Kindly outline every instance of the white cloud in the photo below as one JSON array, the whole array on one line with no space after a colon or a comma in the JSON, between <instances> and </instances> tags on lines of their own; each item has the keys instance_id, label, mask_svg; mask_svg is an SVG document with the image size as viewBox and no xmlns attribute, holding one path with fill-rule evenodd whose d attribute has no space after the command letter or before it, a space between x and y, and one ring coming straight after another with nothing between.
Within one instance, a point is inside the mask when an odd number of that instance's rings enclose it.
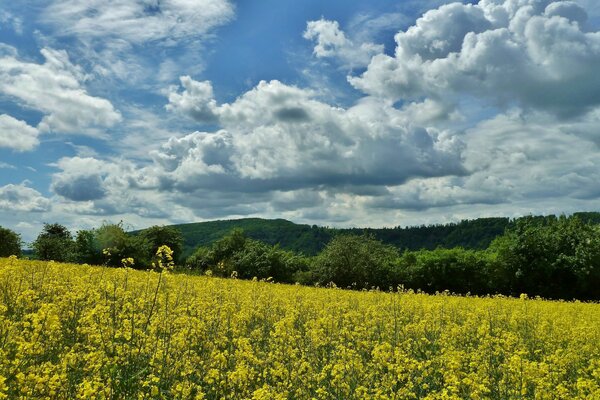
<instances>
[{"instance_id":1,"label":"white cloud","mask_svg":"<svg viewBox=\"0 0 600 400\"><path fill-rule=\"evenodd\" d=\"M7 148L18 151L28 151L34 149L39 143L38 137L39 133L38 129L30 126L26 122L18 120L6 114L0 114L0 148Z\"/></svg>"},{"instance_id":2,"label":"white cloud","mask_svg":"<svg viewBox=\"0 0 600 400\"><path fill-rule=\"evenodd\" d=\"M235 6L228 0L50 0L41 5L36 23L41 23L43 34L48 33L52 41L57 40L69 49L70 53L85 59L90 66L90 71L102 80L103 84L118 85L125 83L131 87L156 90L165 82L171 82L183 73L198 74L205 68L206 42L215 38L214 31L234 18ZM23 12L20 8L14 7L14 12Z\"/></svg>"},{"instance_id":3,"label":"white cloud","mask_svg":"<svg viewBox=\"0 0 600 400\"><path fill-rule=\"evenodd\" d=\"M595 205L600 194L597 183L600 179L600 156L598 152L598 139L595 126L600 122L600 108L586 117L575 121L564 122L546 113L525 113L515 110L495 116L468 130L465 136L466 148L463 154L465 167L470 173L460 177L418 178L401 185L387 186L387 192L369 200L368 206L380 209L422 210L436 208L451 208L461 205L481 205L477 209L485 209L484 205L517 204L528 207L538 213L546 212L540 202L571 210L576 202L588 201Z\"/></svg>"},{"instance_id":4,"label":"white cloud","mask_svg":"<svg viewBox=\"0 0 600 400\"><path fill-rule=\"evenodd\" d=\"M234 6L227 0L67 0L55 0L44 10L42 19L56 28L58 34L68 36L72 35L85 39L101 39L114 38L136 44L157 41L162 41L167 45L182 38L195 38L207 35L209 31L233 18Z\"/></svg>"},{"instance_id":5,"label":"white cloud","mask_svg":"<svg viewBox=\"0 0 600 400\"><path fill-rule=\"evenodd\" d=\"M189 116L195 120L207 123L216 122L217 118L217 104L213 97L213 91L212 84L207 81L201 82L195 81L188 76L183 76L179 79L184 90L182 94L177 93L178 88L176 86L172 88L169 94L169 103L166 107L167 110L177 112Z\"/></svg>"},{"instance_id":6,"label":"white cloud","mask_svg":"<svg viewBox=\"0 0 600 400\"><path fill-rule=\"evenodd\" d=\"M38 191L27 186L25 182L17 185L13 184L10 184L0 187L0 210L15 212L42 212L50 210L51 206L50 200L41 195Z\"/></svg>"},{"instance_id":7,"label":"white cloud","mask_svg":"<svg viewBox=\"0 0 600 400\"><path fill-rule=\"evenodd\" d=\"M600 103L600 79L596 67L600 62L600 32L582 30L581 24L585 17L585 10L572 2L535 1L502 1L482 0L476 5L453 3L425 13L412 27L396 35L397 48L394 57L382 54L374 57L363 76L348 78L351 84L368 94L395 100L419 99L425 97L446 99L458 95L470 95L487 101L492 105L505 105L517 102L521 107L549 110L567 117L582 113Z\"/></svg>"},{"instance_id":8,"label":"white cloud","mask_svg":"<svg viewBox=\"0 0 600 400\"><path fill-rule=\"evenodd\" d=\"M14 165L3 162L0 162L0 169L16 169L16 167Z\"/></svg>"},{"instance_id":9,"label":"white cloud","mask_svg":"<svg viewBox=\"0 0 600 400\"><path fill-rule=\"evenodd\" d=\"M317 58L335 58L339 60L343 66L351 69L353 68L366 66L374 55L382 53L384 49L383 45L368 42L356 43L352 40L346 37L346 34L341 30L337 21L332 21L321 19L307 22L307 28L303 35L304 38L316 42L313 53Z\"/></svg>"},{"instance_id":10,"label":"white cloud","mask_svg":"<svg viewBox=\"0 0 600 400\"><path fill-rule=\"evenodd\" d=\"M53 176L51 188L54 192L67 199L75 201L85 201L103 199L106 195L106 189L104 186L104 178L108 172L107 165L103 162L90 157L75 157L71 158L63 158L55 165L63 171Z\"/></svg>"},{"instance_id":11,"label":"white cloud","mask_svg":"<svg viewBox=\"0 0 600 400\"><path fill-rule=\"evenodd\" d=\"M216 185L246 191L286 189L323 185L399 183L416 176L436 176L462 173L460 154L463 147L458 138L448 133L411 125L403 112L374 99L365 99L349 109L334 107L314 99L314 92L283 84L277 81L262 82L230 104L217 105L207 94L211 91L197 89L210 87L208 83L188 82L183 94L170 94L170 108L206 123L206 115L217 119L223 130L216 133L197 132L182 138L173 138L154 155L154 159L167 172L163 178L179 187L212 187ZM190 88L201 94L189 93Z\"/></svg>"},{"instance_id":12,"label":"white cloud","mask_svg":"<svg viewBox=\"0 0 600 400\"><path fill-rule=\"evenodd\" d=\"M39 130L43 132L48 131L99 136L104 135L104 128L111 127L122 120L120 113L114 109L111 103L105 99L89 95L83 85L86 79L86 75L80 67L71 63L66 52L45 48L41 52L45 59L44 65L20 60L15 56L7 55L0 57L0 94L14 99L22 106L43 112L44 116L38 126Z\"/></svg>"}]
</instances>

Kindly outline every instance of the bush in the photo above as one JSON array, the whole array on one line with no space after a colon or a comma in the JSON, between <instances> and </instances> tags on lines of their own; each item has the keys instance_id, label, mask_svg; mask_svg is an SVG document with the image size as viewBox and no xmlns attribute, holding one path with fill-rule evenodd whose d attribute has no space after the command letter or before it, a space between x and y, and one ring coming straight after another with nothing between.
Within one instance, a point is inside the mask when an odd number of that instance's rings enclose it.
<instances>
[{"instance_id":1,"label":"bush","mask_svg":"<svg viewBox=\"0 0 600 400\"><path fill-rule=\"evenodd\" d=\"M235 273L239 278L248 279L255 277L261 279L270 277L279 282L294 282L294 274L298 271L307 269L307 263L304 258L293 253L265 243L247 238L242 230L234 229L230 234L213 243L211 247L199 247L186 261L186 267L202 271L211 270L215 275L228 277Z\"/></svg>"},{"instance_id":2,"label":"bush","mask_svg":"<svg viewBox=\"0 0 600 400\"><path fill-rule=\"evenodd\" d=\"M487 274L492 258L486 251L465 250L460 248L441 249L410 252L406 251L398 261L395 277L395 284L402 283L406 288L419 289L432 293L446 290L457 293L487 294L490 288Z\"/></svg>"}]
</instances>

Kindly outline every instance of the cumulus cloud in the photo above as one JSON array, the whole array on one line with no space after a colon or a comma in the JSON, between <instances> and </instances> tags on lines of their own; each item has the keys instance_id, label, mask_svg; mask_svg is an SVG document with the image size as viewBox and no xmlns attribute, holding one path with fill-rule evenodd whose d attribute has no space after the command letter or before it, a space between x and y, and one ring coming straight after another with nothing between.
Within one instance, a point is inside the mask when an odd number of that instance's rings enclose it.
<instances>
[{"instance_id":1,"label":"cumulus cloud","mask_svg":"<svg viewBox=\"0 0 600 400\"><path fill-rule=\"evenodd\" d=\"M306 39L316 42L312 53L318 58L335 58L340 61L342 65L349 68L362 67L366 66L374 55L382 53L384 49L383 45L367 42L362 42L356 43L347 37L345 33L341 30L337 21L333 21L322 19L307 22L307 27L302 36Z\"/></svg>"},{"instance_id":2,"label":"cumulus cloud","mask_svg":"<svg viewBox=\"0 0 600 400\"><path fill-rule=\"evenodd\" d=\"M39 133L38 129L30 126L26 122L18 120L6 114L0 114L0 148L8 148L17 151L28 151L34 149L39 143L38 137Z\"/></svg>"},{"instance_id":3,"label":"cumulus cloud","mask_svg":"<svg viewBox=\"0 0 600 400\"><path fill-rule=\"evenodd\" d=\"M0 187L0 210L15 212L42 212L50 210L51 206L51 202L35 189L28 187L26 183L17 184L10 184Z\"/></svg>"},{"instance_id":4,"label":"cumulus cloud","mask_svg":"<svg viewBox=\"0 0 600 400\"><path fill-rule=\"evenodd\" d=\"M194 80L188 76L180 77L181 86L184 90L181 94L177 92L178 87L172 87L169 96L169 104L165 107L170 111L174 111L190 117L200 122L209 123L217 122L217 104L213 97L213 90L212 85L209 81L199 82Z\"/></svg>"},{"instance_id":5,"label":"cumulus cloud","mask_svg":"<svg viewBox=\"0 0 600 400\"><path fill-rule=\"evenodd\" d=\"M387 186L385 193L370 198L367 203L368 208L413 210L418 211L435 208L451 209L463 205L480 206L505 204L526 205L532 212L541 213L546 212L540 202L559 204L567 209L571 209L572 205L597 199L600 195L597 183L600 179L600 159L595 124L600 123L600 110L596 109L584 118L566 122L546 113L525 113L515 110L500 114L482 122L467 131L465 136L466 148L463 154L465 168L469 171L465 176L453 177L418 178L401 185Z\"/></svg>"},{"instance_id":6,"label":"cumulus cloud","mask_svg":"<svg viewBox=\"0 0 600 400\"><path fill-rule=\"evenodd\" d=\"M290 189L322 185L370 184L401 183L414 176L437 176L462 173L460 154L463 146L458 138L451 134L410 124L401 111L374 99L367 99L347 109L333 107L315 99L312 91L284 84L278 81L262 82L232 103L219 105L205 95L208 91L196 96L189 92L189 88L208 87L208 83L189 83L182 94L171 95L170 109L205 122L207 113L196 111L209 109L211 118L216 119L223 129L215 133L197 132L182 138L173 138L152 155L156 163L163 168L163 181L183 189L220 186L246 191Z\"/></svg>"},{"instance_id":7,"label":"cumulus cloud","mask_svg":"<svg viewBox=\"0 0 600 400\"><path fill-rule=\"evenodd\" d=\"M102 199L106 194L106 190L103 186L103 175L106 175L102 171L104 165L99 161L92 158L85 158L75 157L70 159L64 158L59 161L58 166L63 170L59 173L54 175L51 188L57 194L67 199L75 201L84 201Z\"/></svg>"},{"instance_id":8,"label":"cumulus cloud","mask_svg":"<svg viewBox=\"0 0 600 400\"><path fill-rule=\"evenodd\" d=\"M351 24L345 34L336 21L309 21L304 36L314 43L314 57L333 59L350 69L369 65L366 72L349 80L366 95L348 107L328 105L317 91L266 80L229 103L216 102L211 82L184 77L167 91L169 112L198 123L202 132L178 133L165 124L159 133L149 115L138 118L121 146L138 147L134 162L85 151L78 156L58 160L50 188L62 213L95 217L120 216L128 220L173 220L184 221L253 215L282 217L309 223L348 225L390 225L436 222L486 215L572 211L597 207L600 160L597 127L600 123L600 81L594 72L600 58L600 34L591 28L585 10L573 1L483 0L476 4L447 4L426 13L409 28L395 36L396 53L386 56L376 37L363 32L360 36ZM116 50L107 60L119 59L122 52L141 44L169 45L159 28L138 32L138 19L165 18L163 6L157 3L139 11L140 1L112 1L113 11L96 2L71 1L54 1L75 6L60 18L81 15L88 20L82 26L68 26L60 33L74 36L102 51ZM104 46L102 40L116 40L107 27L117 29L110 13L127 3L138 10L118 47ZM159 69L165 81L177 71L177 64L167 59ZM173 40L198 38L181 25ZM376 30L401 20L399 15L373 23ZM82 86L87 76L77 67L71 65L76 82ZM117 67L126 73L138 67L123 58ZM0 57L17 59L16 54L0 47ZM99 24L98 35L89 29L92 22Z\"/></svg>"},{"instance_id":9,"label":"cumulus cloud","mask_svg":"<svg viewBox=\"0 0 600 400\"><path fill-rule=\"evenodd\" d=\"M108 100L89 95L83 85L86 79L86 75L80 67L71 63L66 52L45 48L40 51L46 60L43 64L39 64L20 60L16 55L7 54L0 57L0 94L14 99L24 107L40 111L44 115L37 128L41 131L53 131L67 133L101 136L104 128L111 127L121 120L121 115Z\"/></svg>"},{"instance_id":10,"label":"cumulus cloud","mask_svg":"<svg viewBox=\"0 0 600 400\"><path fill-rule=\"evenodd\" d=\"M104 218L119 215L129 222L144 220L164 221L168 218L174 218L181 213L181 207L172 202L168 195L156 190L146 190L150 188L157 188L157 183L148 184L146 180L151 178L144 176L147 172L142 165L137 165L130 161L122 159L107 159L75 156L77 157L64 157L52 166L60 170L52 176L51 190L55 193L56 208L61 215L86 215L92 218Z\"/></svg>"},{"instance_id":11,"label":"cumulus cloud","mask_svg":"<svg viewBox=\"0 0 600 400\"><path fill-rule=\"evenodd\" d=\"M349 78L350 84L368 94L392 100L430 98L445 98L458 95L470 95L487 101L492 105L504 105L517 104L522 107L551 111L566 116L581 114L600 104L600 77L595 69L600 62L600 32L584 30L582 25L586 18L586 11L574 2L529 0L519 1L482 0L477 4L452 3L427 12L411 27L395 36L397 46L394 56L380 54L373 57L366 72L360 76Z\"/></svg>"}]
</instances>

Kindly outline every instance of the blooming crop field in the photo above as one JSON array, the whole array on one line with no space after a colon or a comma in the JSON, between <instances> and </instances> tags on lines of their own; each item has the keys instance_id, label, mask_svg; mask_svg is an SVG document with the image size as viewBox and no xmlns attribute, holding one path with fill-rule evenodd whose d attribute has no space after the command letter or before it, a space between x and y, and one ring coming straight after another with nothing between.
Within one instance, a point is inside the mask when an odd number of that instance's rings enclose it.
<instances>
[{"instance_id":1,"label":"blooming crop field","mask_svg":"<svg viewBox=\"0 0 600 400\"><path fill-rule=\"evenodd\" d=\"M356 292L204 277L11 259L0 259L0 398L99 399L173 398L180 399L479 399L555 399L600 399L600 305L508 298L467 298L404 293Z\"/></svg>"}]
</instances>

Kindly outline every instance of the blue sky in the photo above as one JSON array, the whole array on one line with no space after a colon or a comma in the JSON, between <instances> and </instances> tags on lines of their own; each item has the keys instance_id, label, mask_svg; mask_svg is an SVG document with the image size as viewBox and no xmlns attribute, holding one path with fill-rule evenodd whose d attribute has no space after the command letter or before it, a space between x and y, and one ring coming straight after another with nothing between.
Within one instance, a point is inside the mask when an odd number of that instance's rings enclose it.
<instances>
[{"instance_id":1,"label":"blue sky","mask_svg":"<svg viewBox=\"0 0 600 400\"><path fill-rule=\"evenodd\" d=\"M600 138L597 128L600 117L600 32L600 7L595 1L487 0L458 3L439 1L365 1L93 0L26 0L0 3L0 225L18 230L27 241L35 237L43 222L61 222L76 230L123 219L132 229L161 224L255 216L334 226L389 226L444 222L486 216L561 213L600 209Z\"/></svg>"}]
</instances>

